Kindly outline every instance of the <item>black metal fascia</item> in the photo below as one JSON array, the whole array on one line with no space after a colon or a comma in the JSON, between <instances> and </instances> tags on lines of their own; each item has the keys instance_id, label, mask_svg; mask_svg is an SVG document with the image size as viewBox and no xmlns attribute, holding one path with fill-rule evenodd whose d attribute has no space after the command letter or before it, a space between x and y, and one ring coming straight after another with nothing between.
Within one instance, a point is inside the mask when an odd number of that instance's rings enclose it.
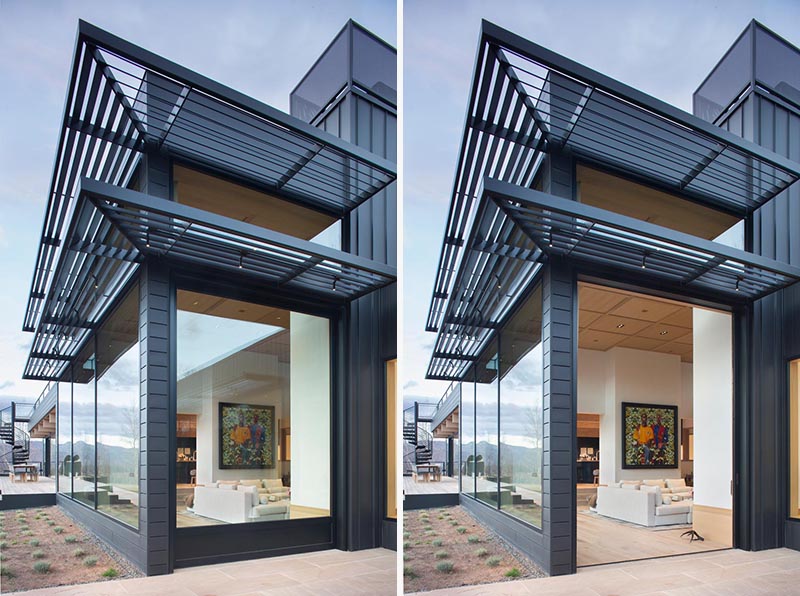
<instances>
[{"instance_id":1,"label":"black metal fascia","mask_svg":"<svg viewBox=\"0 0 800 596\"><path fill-rule=\"evenodd\" d=\"M786 158L763 147L716 126L702 119L576 62L558 54L492 23L484 19L481 28L482 41L513 47L516 51L528 58L580 80L593 87L607 92L646 110L668 119L673 120L687 128L699 131L722 144L731 146L760 159L771 165L784 170L800 179L800 163Z\"/></svg>"},{"instance_id":2,"label":"black metal fascia","mask_svg":"<svg viewBox=\"0 0 800 596\"><path fill-rule=\"evenodd\" d=\"M195 90L205 93L303 136L313 139L350 157L361 161L381 171L392 178L396 178L397 174L396 164L313 126L303 121L233 89L127 41L85 21L79 20L79 39L107 50L191 87Z\"/></svg>"},{"instance_id":3,"label":"black metal fascia","mask_svg":"<svg viewBox=\"0 0 800 596\"><path fill-rule=\"evenodd\" d=\"M171 201L161 199L136 191L119 187L88 178L82 178L79 193L90 199L95 206L102 211L102 203L109 200L122 203L146 210L172 216L227 232L238 234L246 238L315 256L386 278L391 282L396 281L398 271L394 267L356 255L350 254L248 223Z\"/></svg>"}]
</instances>

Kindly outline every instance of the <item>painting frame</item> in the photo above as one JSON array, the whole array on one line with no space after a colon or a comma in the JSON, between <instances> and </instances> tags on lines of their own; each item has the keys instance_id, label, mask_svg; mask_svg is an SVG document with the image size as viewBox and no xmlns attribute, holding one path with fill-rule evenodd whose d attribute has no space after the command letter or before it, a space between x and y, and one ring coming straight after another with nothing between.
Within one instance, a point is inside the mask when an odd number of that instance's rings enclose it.
<instances>
[{"instance_id":1,"label":"painting frame","mask_svg":"<svg viewBox=\"0 0 800 596\"><path fill-rule=\"evenodd\" d=\"M219 402L218 407L218 467L225 470L238 469L272 469L276 468L275 445L275 435L276 423L274 406L268 405ZM251 431L252 425L248 422L256 419L257 414L259 426L264 426L264 437L261 447L256 453L252 453L251 438ZM233 426L230 421L232 416L240 420L244 419L247 429L240 434L235 431L240 425ZM233 433L239 436L241 443L237 446ZM266 423L262 424L265 419Z\"/></svg>"},{"instance_id":2,"label":"painting frame","mask_svg":"<svg viewBox=\"0 0 800 596\"><path fill-rule=\"evenodd\" d=\"M679 443L677 432L678 410L678 405L621 402L621 423L622 469L677 469L679 465L678 457ZM663 425L667 431L667 441L665 446L657 449L653 443L648 443L647 447L635 440L634 433L639 431L633 427L632 420L639 419L642 413L647 414L648 423L652 432L653 425L651 421L659 415L671 418L671 425L667 422ZM634 453L638 463L632 462ZM647 459L651 459L651 463L642 463Z\"/></svg>"}]
</instances>

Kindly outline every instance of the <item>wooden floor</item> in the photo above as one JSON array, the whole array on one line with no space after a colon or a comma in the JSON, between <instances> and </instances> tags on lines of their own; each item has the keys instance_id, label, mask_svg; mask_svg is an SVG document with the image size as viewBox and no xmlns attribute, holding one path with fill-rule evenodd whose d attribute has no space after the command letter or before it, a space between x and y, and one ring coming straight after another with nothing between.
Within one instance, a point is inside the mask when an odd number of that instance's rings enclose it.
<instances>
[{"instance_id":1,"label":"wooden floor","mask_svg":"<svg viewBox=\"0 0 800 596\"><path fill-rule=\"evenodd\" d=\"M420 482L415 482L412 477L404 476L403 481L404 494L453 494L458 493L458 479L445 476L442 476L442 481Z\"/></svg>"},{"instance_id":2,"label":"wooden floor","mask_svg":"<svg viewBox=\"0 0 800 596\"><path fill-rule=\"evenodd\" d=\"M706 540L702 542L689 542L688 538L681 538L680 534L686 531L685 527L669 530L654 530L618 522L601 516L585 514L587 507L579 505L577 519L577 563L578 567L661 557L682 554L689 554L724 549L729 546Z\"/></svg>"},{"instance_id":3,"label":"wooden floor","mask_svg":"<svg viewBox=\"0 0 800 596\"><path fill-rule=\"evenodd\" d=\"M55 480L51 478L40 476L38 482L13 482L9 476L0 476L0 493L9 495L14 494L26 494L49 493L55 493Z\"/></svg>"}]
</instances>

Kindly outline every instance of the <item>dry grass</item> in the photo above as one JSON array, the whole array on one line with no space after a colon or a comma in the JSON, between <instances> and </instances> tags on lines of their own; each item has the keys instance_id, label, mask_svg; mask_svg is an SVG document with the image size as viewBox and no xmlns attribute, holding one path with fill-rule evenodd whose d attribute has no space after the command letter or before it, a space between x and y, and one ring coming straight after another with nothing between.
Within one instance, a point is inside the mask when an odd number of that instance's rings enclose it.
<instances>
[{"instance_id":1,"label":"dry grass","mask_svg":"<svg viewBox=\"0 0 800 596\"><path fill-rule=\"evenodd\" d=\"M404 592L412 592L512 580L518 578L529 578L543 575L529 561L520 559L489 531L477 522L461 506L438 509L411 511L404 513L404 530L408 535L404 543Z\"/></svg>"}]
</instances>

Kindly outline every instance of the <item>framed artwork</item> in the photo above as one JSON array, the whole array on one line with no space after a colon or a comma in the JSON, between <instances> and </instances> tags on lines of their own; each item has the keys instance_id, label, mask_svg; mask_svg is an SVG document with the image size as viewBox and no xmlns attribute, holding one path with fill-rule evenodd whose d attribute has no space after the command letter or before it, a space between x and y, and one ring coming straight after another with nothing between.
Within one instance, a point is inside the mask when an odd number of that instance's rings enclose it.
<instances>
[{"instance_id":1,"label":"framed artwork","mask_svg":"<svg viewBox=\"0 0 800 596\"><path fill-rule=\"evenodd\" d=\"M622 469L653 469L678 467L677 426L678 415L677 406L633 403L622 402Z\"/></svg>"},{"instance_id":2,"label":"framed artwork","mask_svg":"<svg viewBox=\"0 0 800 596\"><path fill-rule=\"evenodd\" d=\"M275 443L275 407L271 406L225 403L219 402L219 469L262 469L275 467L274 447Z\"/></svg>"}]
</instances>

